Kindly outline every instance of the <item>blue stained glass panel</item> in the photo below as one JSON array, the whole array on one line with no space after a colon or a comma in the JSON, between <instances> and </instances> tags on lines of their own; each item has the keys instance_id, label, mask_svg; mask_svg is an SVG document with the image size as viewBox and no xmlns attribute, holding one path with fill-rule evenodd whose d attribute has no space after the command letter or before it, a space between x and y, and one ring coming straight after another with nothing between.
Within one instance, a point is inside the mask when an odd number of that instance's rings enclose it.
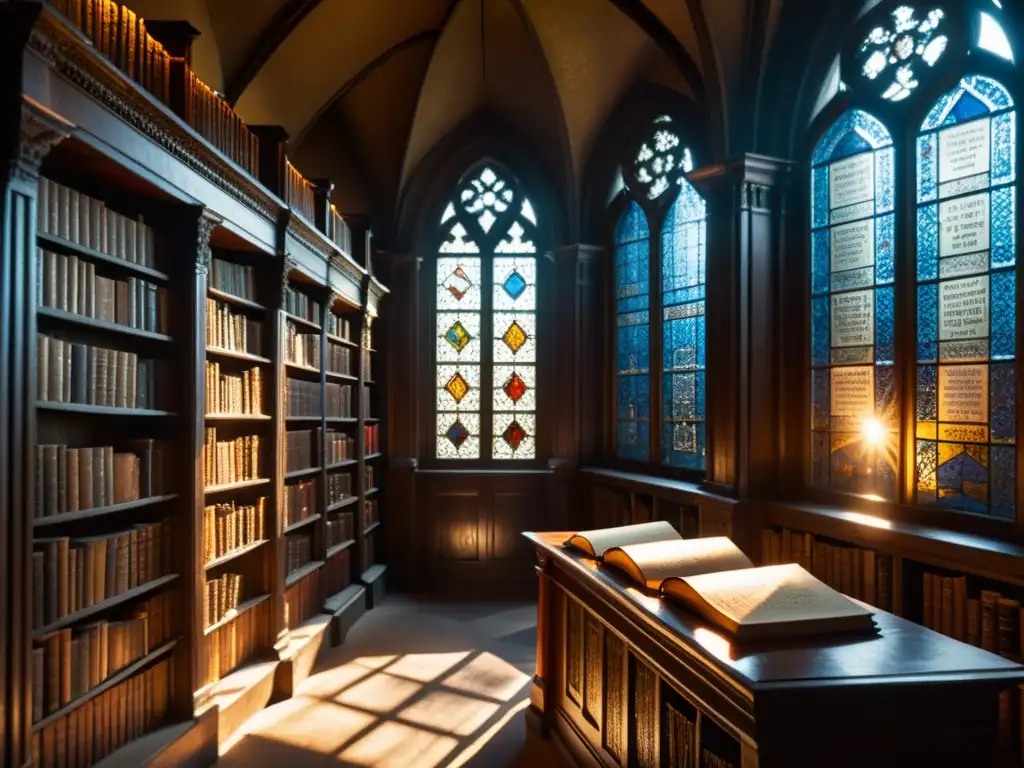
<instances>
[{"instance_id":1,"label":"blue stained glass panel","mask_svg":"<svg viewBox=\"0 0 1024 768\"><path fill-rule=\"evenodd\" d=\"M991 364L989 377L990 389L991 425L991 442L996 443L1015 443L1015 375L1013 363Z\"/></svg>"},{"instance_id":2,"label":"blue stained glass panel","mask_svg":"<svg viewBox=\"0 0 1024 768\"><path fill-rule=\"evenodd\" d=\"M881 284L893 283L894 277L894 214L889 214L876 218L876 283Z\"/></svg>"},{"instance_id":3,"label":"blue stained glass panel","mask_svg":"<svg viewBox=\"0 0 1024 768\"><path fill-rule=\"evenodd\" d=\"M879 149L893 143L888 130L878 119L861 110L853 109L846 112L835 121L817 143L811 164L816 165L835 161L869 149Z\"/></svg>"},{"instance_id":4,"label":"blue stained glass panel","mask_svg":"<svg viewBox=\"0 0 1024 768\"><path fill-rule=\"evenodd\" d=\"M1015 274L1011 271L1006 270L991 273L992 306L990 315L991 321L991 354L993 359L1012 359L1015 355L1016 310L1015 297Z\"/></svg>"},{"instance_id":5,"label":"blue stained glass panel","mask_svg":"<svg viewBox=\"0 0 1024 768\"><path fill-rule=\"evenodd\" d=\"M829 249L830 229L824 229L813 232L812 237L812 294L819 294L829 291L830 265L830 254Z\"/></svg>"},{"instance_id":6,"label":"blue stained glass panel","mask_svg":"<svg viewBox=\"0 0 1024 768\"><path fill-rule=\"evenodd\" d=\"M667 370L690 369L703 366L702 354L703 350L699 342L699 337L703 328L702 317L694 316L667 321L664 326L663 353L663 366Z\"/></svg>"},{"instance_id":7,"label":"blue stained glass panel","mask_svg":"<svg viewBox=\"0 0 1024 768\"><path fill-rule=\"evenodd\" d=\"M936 284L919 285L917 293L918 357L918 362L929 362L937 360L938 308L938 288Z\"/></svg>"},{"instance_id":8,"label":"blue stained glass panel","mask_svg":"<svg viewBox=\"0 0 1024 768\"><path fill-rule=\"evenodd\" d=\"M992 147L991 162L992 184L996 185L1015 181L1016 112L1010 112L995 116L992 121Z\"/></svg>"},{"instance_id":9,"label":"blue stained glass panel","mask_svg":"<svg viewBox=\"0 0 1024 768\"><path fill-rule=\"evenodd\" d=\"M1016 222L1015 187L1004 187L991 192L991 264L993 269L1004 266L1009 266L1015 263L1015 242Z\"/></svg>"},{"instance_id":10,"label":"blue stained glass panel","mask_svg":"<svg viewBox=\"0 0 1024 768\"><path fill-rule=\"evenodd\" d=\"M933 365L918 366L917 379L917 420L923 422L936 421L938 417L937 401L937 367Z\"/></svg>"},{"instance_id":11,"label":"blue stained glass panel","mask_svg":"<svg viewBox=\"0 0 1024 768\"><path fill-rule=\"evenodd\" d=\"M825 165L812 169L812 197L813 201L812 214L812 229L829 224L829 166Z\"/></svg>"},{"instance_id":12,"label":"blue stained glass panel","mask_svg":"<svg viewBox=\"0 0 1024 768\"><path fill-rule=\"evenodd\" d=\"M962 78L959 84L939 97L921 125L921 132L949 125L983 114L1013 107L1013 100L1008 91L1001 84L990 78L976 75ZM966 94L970 99L962 105L960 103Z\"/></svg>"},{"instance_id":13,"label":"blue stained glass panel","mask_svg":"<svg viewBox=\"0 0 1024 768\"><path fill-rule=\"evenodd\" d=\"M982 514L988 512L989 458L989 446L971 445L940 442L938 446L938 464L936 470L936 475L938 486L938 503L944 507Z\"/></svg>"},{"instance_id":14,"label":"blue stained glass panel","mask_svg":"<svg viewBox=\"0 0 1024 768\"><path fill-rule=\"evenodd\" d=\"M894 204L894 185L893 181L894 169L894 149L890 147L876 153L876 169L875 180L876 190L875 195L876 213L883 213L893 210Z\"/></svg>"},{"instance_id":15,"label":"blue stained glass panel","mask_svg":"<svg viewBox=\"0 0 1024 768\"><path fill-rule=\"evenodd\" d=\"M917 146L918 202L924 202L935 201L937 194L937 160L938 156L937 143L937 136L934 132L918 137Z\"/></svg>"},{"instance_id":16,"label":"blue stained glass panel","mask_svg":"<svg viewBox=\"0 0 1024 768\"><path fill-rule=\"evenodd\" d=\"M899 424L899 417L896 406L895 371L891 365L880 365L875 367L875 414L889 429L897 429Z\"/></svg>"},{"instance_id":17,"label":"blue stained glass panel","mask_svg":"<svg viewBox=\"0 0 1024 768\"><path fill-rule=\"evenodd\" d=\"M635 201L631 201L620 217L616 227L615 242L621 244L643 240L649 238L649 229L647 219L642 209Z\"/></svg>"},{"instance_id":18,"label":"blue stained glass panel","mask_svg":"<svg viewBox=\"0 0 1024 768\"><path fill-rule=\"evenodd\" d=\"M650 414L650 386L649 377L645 375L626 375L618 377L617 412L619 418L628 420L647 419Z\"/></svg>"},{"instance_id":19,"label":"blue stained glass panel","mask_svg":"<svg viewBox=\"0 0 1024 768\"><path fill-rule=\"evenodd\" d=\"M934 504L937 499L937 483L938 443L928 440L918 440L916 454L917 502L927 504Z\"/></svg>"},{"instance_id":20,"label":"blue stained glass panel","mask_svg":"<svg viewBox=\"0 0 1024 768\"><path fill-rule=\"evenodd\" d=\"M938 275L938 209L936 204L919 207L917 215L917 279L920 281L937 279Z\"/></svg>"},{"instance_id":21,"label":"blue stained glass panel","mask_svg":"<svg viewBox=\"0 0 1024 768\"><path fill-rule=\"evenodd\" d=\"M649 424L645 422L636 422L620 421L617 430L617 454L621 458L639 461L647 461L649 454Z\"/></svg>"},{"instance_id":22,"label":"blue stained glass panel","mask_svg":"<svg viewBox=\"0 0 1024 768\"><path fill-rule=\"evenodd\" d=\"M875 359L876 363L892 362L894 358L894 333L895 307L894 290L891 286L875 289Z\"/></svg>"},{"instance_id":23,"label":"blue stained glass panel","mask_svg":"<svg viewBox=\"0 0 1024 768\"><path fill-rule=\"evenodd\" d=\"M829 340L830 336L829 319L829 301L827 297L812 299L812 365L824 365L829 363L830 357Z\"/></svg>"},{"instance_id":24,"label":"blue stained glass panel","mask_svg":"<svg viewBox=\"0 0 1024 768\"><path fill-rule=\"evenodd\" d=\"M629 326L620 326L617 330L617 363L619 372L630 372L645 371L649 369L649 325L645 324Z\"/></svg>"},{"instance_id":25,"label":"blue stained glass panel","mask_svg":"<svg viewBox=\"0 0 1024 768\"><path fill-rule=\"evenodd\" d=\"M1012 521L1015 516L1015 495L1016 449L1002 446L992 446L990 450L991 454L991 493L990 506L991 514L998 518Z\"/></svg>"},{"instance_id":26,"label":"blue stained glass panel","mask_svg":"<svg viewBox=\"0 0 1024 768\"><path fill-rule=\"evenodd\" d=\"M812 428L826 430L830 429L830 369L812 369Z\"/></svg>"}]
</instances>

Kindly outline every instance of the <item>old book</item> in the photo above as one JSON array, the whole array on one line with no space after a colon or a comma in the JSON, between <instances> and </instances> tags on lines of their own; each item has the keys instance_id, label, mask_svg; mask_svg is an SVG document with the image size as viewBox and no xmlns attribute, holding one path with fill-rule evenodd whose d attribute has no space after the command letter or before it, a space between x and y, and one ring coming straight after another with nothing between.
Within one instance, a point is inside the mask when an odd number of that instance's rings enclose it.
<instances>
[{"instance_id":1,"label":"old book","mask_svg":"<svg viewBox=\"0 0 1024 768\"><path fill-rule=\"evenodd\" d=\"M567 540L563 546L571 546L581 550L592 557L601 558L611 548L638 544L682 539L681 535L668 522L657 521L655 522L578 532Z\"/></svg>"},{"instance_id":2,"label":"old book","mask_svg":"<svg viewBox=\"0 0 1024 768\"><path fill-rule=\"evenodd\" d=\"M635 581L653 590L659 590L665 579L672 577L683 577L718 572L752 568L753 564L731 540L724 536L692 539L673 539L614 547L605 551L603 562L622 570Z\"/></svg>"},{"instance_id":3,"label":"old book","mask_svg":"<svg viewBox=\"0 0 1024 768\"><path fill-rule=\"evenodd\" d=\"M751 641L803 635L812 635L851 631L873 631L872 611L828 587L797 564L786 564L728 571L683 577L669 577L661 585L662 594L687 606L713 624L729 633L738 641Z\"/></svg>"}]
</instances>

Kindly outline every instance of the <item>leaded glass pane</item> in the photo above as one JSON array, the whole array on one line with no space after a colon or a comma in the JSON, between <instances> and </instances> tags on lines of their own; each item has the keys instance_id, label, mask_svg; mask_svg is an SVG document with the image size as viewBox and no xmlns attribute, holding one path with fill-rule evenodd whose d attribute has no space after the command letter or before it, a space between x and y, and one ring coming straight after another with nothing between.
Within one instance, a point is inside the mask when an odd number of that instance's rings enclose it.
<instances>
[{"instance_id":1,"label":"leaded glass pane","mask_svg":"<svg viewBox=\"0 0 1024 768\"><path fill-rule=\"evenodd\" d=\"M649 459L650 386L649 379L649 350L650 328L649 305L649 232L646 216L638 204L632 201L620 217L616 227L615 263L616 317L616 368L617 428L616 451L620 458L642 461Z\"/></svg>"},{"instance_id":2,"label":"leaded glass pane","mask_svg":"<svg viewBox=\"0 0 1024 768\"><path fill-rule=\"evenodd\" d=\"M893 366L894 354L895 297L892 285L895 275L894 152L888 131L875 117L853 109L840 117L826 132L816 147L811 175L813 206L811 241L811 360L812 484L833 490L893 498L896 484L898 416Z\"/></svg>"},{"instance_id":3,"label":"leaded glass pane","mask_svg":"<svg viewBox=\"0 0 1024 768\"><path fill-rule=\"evenodd\" d=\"M1015 250L1016 213L1015 200L1015 116L1009 92L989 77L964 77L956 87L939 98L925 120L918 141L918 337L916 499L920 503L1008 519L1014 518L1015 440Z\"/></svg>"}]
</instances>

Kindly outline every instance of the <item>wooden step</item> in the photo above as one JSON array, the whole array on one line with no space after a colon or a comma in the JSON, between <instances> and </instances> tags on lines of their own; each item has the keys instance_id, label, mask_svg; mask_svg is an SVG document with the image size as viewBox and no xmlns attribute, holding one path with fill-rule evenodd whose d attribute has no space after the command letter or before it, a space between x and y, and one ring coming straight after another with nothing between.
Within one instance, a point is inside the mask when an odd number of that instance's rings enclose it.
<instances>
[{"instance_id":1,"label":"wooden step","mask_svg":"<svg viewBox=\"0 0 1024 768\"><path fill-rule=\"evenodd\" d=\"M327 645L328 634L333 618L331 614L321 613L311 618L289 632L284 643L278 644L280 660L274 680L274 702L289 698L294 694L299 684L308 677L315 664L321 650Z\"/></svg>"},{"instance_id":2,"label":"wooden step","mask_svg":"<svg viewBox=\"0 0 1024 768\"><path fill-rule=\"evenodd\" d=\"M256 660L239 668L197 694L195 706L197 712L217 711L217 745L224 745L246 721L269 704L272 697L276 669L279 665L278 660Z\"/></svg>"},{"instance_id":3,"label":"wooden step","mask_svg":"<svg viewBox=\"0 0 1024 768\"><path fill-rule=\"evenodd\" d=\"M362 574L361 579L362 583L366 585L367 591L367 606L370 610L379 605L384 599L386 592L385 578L387 569L386 565L373 565Z\"/></svg>"},{"instance_id":4,"label":"wooden step","mask_svg":"<svg viewBox=\"0 0 1024 768\"><path fill-rule=\"evenodd\" d=\"M191 720L155 730L131 742L96 764L96 768L206 768L218 760L217 715L215 707Z\"/></svg>"},{"instance_id":5,"label":"wooden step","mask_svg":"<svg viewBox=\"0 0 1024 768\"><path fill-rule=\"evenodd\" d=\"M324 608L325 612L332 617L330 628L330 646L337 646L343 643L348 632L351 628L367 610L366 588L361 583L349 586L326 600Z\"/></svg>"}]
</instances>

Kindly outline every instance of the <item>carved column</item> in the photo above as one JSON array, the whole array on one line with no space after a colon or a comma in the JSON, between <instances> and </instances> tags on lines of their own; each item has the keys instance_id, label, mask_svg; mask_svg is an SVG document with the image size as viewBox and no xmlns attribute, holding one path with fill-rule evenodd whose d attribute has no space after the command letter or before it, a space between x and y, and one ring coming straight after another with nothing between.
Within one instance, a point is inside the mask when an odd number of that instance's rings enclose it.
<instances>
[{"instance_id":1,"label":"carved column","mask_svg":"<svg viewBox=\"0 0 1024 768\"><path fill-rule=\"evenodd\" d=\"M0 557L4 558L0 575L0 639L7 652L0 664L0 689L6 697L2 718L3 765L21 766L30 761L32 597L32 535L31 518L34 507L36 363L35 285L37 281L36 236L36 203L40 165L52 147L68 136L75 127L28 99L20 104L20 111L0 116L0 120L11 120L3 129L16 131L12 154L7 158L7 169L0 213L4 227L0 241L0 435Z\"/></svg>"},{"instance_id":2,"label":"carved column","mask_svg":"<svg viewBox=\"0 0 1024 768\"><path fill-rule=\"evenodd\" d=\"M778 271L784 222L784 199L790 164L786 161L749 154L723 165L696 171L689 176L707 201L707 250L708 317L707 362L708 482L745 498L770 492L777 483L779 449L779 356L784 340L779 333Z\"/></svg>"},{"instance_id":3,"label":"carved column","mask_svg":"<svg viewBox=\"0 0 1024 768\"><path fill-rule=\"evenodd\" d=\"M535 568L538 578L537 631L536 662L535 674L531 680L530 705L541 713L542 732L545 737L549 734L554 712L554 701L547 701L547 692L552 684L549 673L554 660L550 646L553 638L553 621L552 612L554 604L553 587L546 573L549 562L548 558L538 550L536 556L537 562Z\"/></svg>"}]
</instances>

